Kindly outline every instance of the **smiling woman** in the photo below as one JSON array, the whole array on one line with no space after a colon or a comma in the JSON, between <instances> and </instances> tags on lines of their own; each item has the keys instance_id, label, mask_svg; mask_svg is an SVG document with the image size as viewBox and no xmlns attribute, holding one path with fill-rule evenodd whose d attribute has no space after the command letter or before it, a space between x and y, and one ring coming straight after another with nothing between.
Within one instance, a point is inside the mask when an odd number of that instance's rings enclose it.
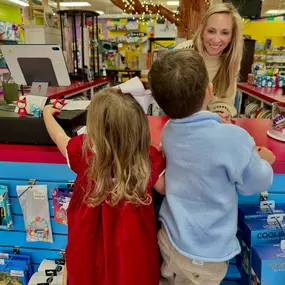
<instances>
[{"instance_id":1,"label":"smiling woman","mask_svg":"<svg viewBox=\"0 0 285 285\"><path fill-rule=\"evenodd\" d=\"M242 25L242 20L236 8L230 4L224 3L222 4L212 5L207 11L203 17L202 22L192 40L184 42L178 45L175 49L186 48L192 48L198 51L203 56L209 75L210 79L213 83L215 96L213 101L209 104L208 109L219 113L225 122L229 121L231 116L236 115L236 110L234 107L234 102L236 91L237 78L239 71L243 48Z\"/></svg>"}]
</instances>

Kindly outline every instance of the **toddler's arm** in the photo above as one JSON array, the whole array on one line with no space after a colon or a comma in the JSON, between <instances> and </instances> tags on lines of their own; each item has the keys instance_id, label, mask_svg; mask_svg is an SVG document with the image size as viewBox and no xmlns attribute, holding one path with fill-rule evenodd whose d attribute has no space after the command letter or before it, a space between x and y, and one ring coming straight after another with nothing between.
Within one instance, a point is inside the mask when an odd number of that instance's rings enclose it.
<instances>
[{"instance_id":1,"label":"toddler's arm","mask_svg":"<svg viewBox=\"0 0 285 285\"><path fill-rule=\"evenodd\" d=\"M53 108L52 105L48 105L44 107L43 114L44 121L48 132L51 138L58 148L64 157L66 157L66 147L70 139L71 138L67 136L65 132L57 122L54 117L54 114L60 112L60 110Z\"/></svg>"},{"instance_id":2,"label":"toddler's arm","mask_svg":"<svg viewBox=\"0 0 285 285\"><path fill-rule=\"evenodd\" d=\"M271 187L273 180L273 170L269 162L271 163L275 162L273 158L268 159L269 163L265 160L259 155L255 149L253 149L251 155L249 162L242 174L242 182L236 183L237 190L243 195L247 196L265 191L266 191Z\"/></svg>"},{"instance_id":3,"label":"toddler's arm","mask_svg":"<svg viewBox=\"0 0 285 285\"><path fill-rule=\"evenodd\" d=\"M165 186L165 175L163 174L157 181L153 187L157 192L163 195L167 194L166 193Z\"/></svg>"}]
</instances>

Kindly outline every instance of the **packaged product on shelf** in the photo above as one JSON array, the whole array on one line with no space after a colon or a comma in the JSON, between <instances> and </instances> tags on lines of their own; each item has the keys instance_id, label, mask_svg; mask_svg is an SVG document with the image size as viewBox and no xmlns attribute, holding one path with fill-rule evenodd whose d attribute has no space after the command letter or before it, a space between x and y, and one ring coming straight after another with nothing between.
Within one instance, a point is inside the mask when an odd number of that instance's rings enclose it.
<instances>
[{"instance_id":1,"label":"packaged product on shelf","mask_svg":"<svg viewBox=\"0 0 285 285\"><path fill-rule=\"evenodd\" d=\"M29 278L31 277L33 273L32 271L31 260L30 256L26 255L15 254L7 252L0 252L0 263L5 263L5 260L8 261L10 260L24 262L24 263L26 266L27 273Z\"/></svg>"},{"instance_id":2,"label":"packaged product on shelf","mask_svg":"<svg viewBox=\"0 0 285 285\"><path fill-rule=\"evenodd\" d=\"M276 77L274 76L260 75L256 75L255 78L254 82L256 86L261 87L274 87L272 88L276 87Z\"/></svg>"},{"instance_id":3,"label":"packaged product on shelf","mask_svg":"<svg viewBox=\"0 0 285 285\"><path fill-rule=\"evenodd\" d=\"M241 254L239 259L237 263L242 275L244 285L251 284L251 270L250 266L251 262L251 246L259 245L263 245L277 243L281 240L285 238L284 232L281 230L280 226L276 223L268 223L268 220L264 218L260 219L256 219L244 220L239 223L239 232L238 234L240 242L241 248ZM281 225L284 227L284 224Z\"/></svg>"},{"instance_id":4,"label":"packaged product on shelf","mask_svg":"<svg viewBox=\"0 0 285 285\"><path fill-rule=\"evenodd\" d=\"M244 220L255 219L259 219L266 218L270 214L285 214L285 203L281 203L279 204L275 204L275 206L270 208L266 207L262 208L258 205L243 204L239 205L238 213L239 219L239 223L240 223Z\"/></svg>"},{"instance_id":5,"label":"packaged product on shelf","mask_svg":"<svg viewBox=\"0 0 285 285\"><path fill-rule=\"evenodd\" d=\"M248 74L248 77L247 82L253 85L254 83L254 74L250 74L252 73Z\"/></svg>"},{"instance_id":6,"label":"packaged product on shelf","mask_svg":"<svg viewBox=\"0 0 285 285\"><path fill-rule=\"evenodd\" d=\"M10 230L13 224L12 215L9 202L8 191L8 187L4 185L0 185L0 229L3 230Z\"/></svg>"},{"instance_id":7,"label":"packaged product on shelf","mask_svg":"<svg viewBox=\"0 0 285 285\"><path fill-rule=\"evenodd\" d=\"M283 75L279 75L278 78L278 84L280 88L281 86L281 88L285 86L285 76Z\"/></svg>"},{"instance_id":8,"label":"packaged product on shelf","mask_svg":"<svg viewBox=\"0 0 285 285\"><path fill-rule=\"evenodd\" d=\"M4 284L23 285L27 285L29 279L27 266L26 266L25 262L21 261L17 261L12 259L13 260L3 260L0 264L0 284Z\"/></svg>"},{"instance_id":9,"label":"packaged product on shelf","mask_svg":"<svg viewBox=\"0 0 285 285\"><path fill-rule=\"evenodd\" d=\"M271 285L285 285L285 254L283 250L281 250L280 244L269 244L267 245L263 245L253 246L252 250L251 273L251 280L253 285L261 284L260 285L266 284Z\"/></svg>"}]
</instances>

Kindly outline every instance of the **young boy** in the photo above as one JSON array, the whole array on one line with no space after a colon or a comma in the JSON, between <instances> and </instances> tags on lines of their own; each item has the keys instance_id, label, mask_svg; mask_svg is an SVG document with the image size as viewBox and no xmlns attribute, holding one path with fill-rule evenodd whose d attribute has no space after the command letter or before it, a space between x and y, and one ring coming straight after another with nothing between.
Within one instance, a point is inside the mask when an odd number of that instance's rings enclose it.
<instances>
[{"instance_id":1,"label":"young boy","mask_svg":"<svg viewBox=\"0 0 285 285\"><path fill-rule=\"evenodd\" d=\"M166 195L160 211L160 219L163 225L158 234L158 241L164 261L161 274L173 284L185 284L218 285L223 279L227 271L228 261L240 252L240 246L236 237L237 225L238 192L244 195L250 195L268 190L272 183L273 177L273 171L271 165L275 159L274 155L268 150L264 148L259 148L257 153L253 138L244 130L234 125L221 123L220 117L216 114L206 111L206 107L213 97L213 91L203 59L196 51L188 50L176 50L167 53L154 62L149 74L149 80L153 96L161 108L171 119L164 129L162 143L167 162L166 177Z\"/></svg>"}]
</instances>

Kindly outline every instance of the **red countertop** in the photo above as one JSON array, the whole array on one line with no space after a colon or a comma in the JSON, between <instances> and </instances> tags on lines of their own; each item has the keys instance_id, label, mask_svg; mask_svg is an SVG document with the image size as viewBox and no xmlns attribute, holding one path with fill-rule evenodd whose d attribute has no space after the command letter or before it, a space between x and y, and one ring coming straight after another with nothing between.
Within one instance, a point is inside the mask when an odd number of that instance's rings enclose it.
<instances>
[{"instance_id":1,"label":"red countertop","mask_svg":"<svg viewBox=\"0 0 285 285\"><path fill-rule=\"evenodd\" d=\"M261 146L267 147L274 153L276 157L276 161L273 166L274 172L277 173L281 173L285 174L285 143L280 141L275 140L267 136L267 131L270 126L270 120L246 119L237 119L232 122L248 131L250 135L255 139L256 145ZM149 117L150 127L151 131L152 143L156 146L160 145L161 139L161 131L163 127L168 120L168 117Z\"/></svg>"},{"instance_id":2,"label":"red countertop","mask_svg":"<svg viewBox=\"0 0 285 285\"><path fill-rule=\"evenodd\" d=\"M47 96L51 99L61 98L67 96L69 96L73 94L80 93L87 89L91 89L91 87L99 86L106 83L110 82L110 78L104 77L89 82L79 81L72 81L70 86L60 87L48 87ZM24 91L26 95L30 94L30 90L26 90Z\"/></svg>"},{"instance_id":3,"label":"red countertop","mask_svg":"<svg viewBox=\"0 0 285 285\"><path fill-rule=\"evenodd\" d=\"M284 102L285 104L285 95L282 95L283 91L282 92L282 88L276 88L262 87L258 87L248 83L238 83L237 85L240 90L253 95L263 100L271 103L276 102Z\"/></svg>"},{"instance_id":4,"label":"red countertop","mask_svg":"<svg viewBox=\"0 0 285 285\"><path fill-rule=\"evenodd\" d=\"M55 146L40 146L22 145L0 144L0 161L47 163L57 163L62 164L67 162ZM255 139L256 144L259 146L264 146L270 149L276 155L276 161L273 167L275 173L280 173L285 174L285 143L269 138L266 133L270 125L270 120L246 119L236 119L233 123L247 130L251 136ZM152 141L155 146L160 146L162 129L169 118L166 117L154 117L150 116L149 119Z\"/></svg>"},{"instance_id":5,"label":"red countertop","mask_svg":"<svg viewBox=\"0 0 285 285\"><path fill-rule=\"evenodd\" d=\"M67 96L71 94L78 93L95 86L110 82L110 78L102 77L90 82L78 81L73 81L70 86L62 87L49 87L48 89L47 96L51 99L59 98Z\"/></svg>"}]
</instances>

